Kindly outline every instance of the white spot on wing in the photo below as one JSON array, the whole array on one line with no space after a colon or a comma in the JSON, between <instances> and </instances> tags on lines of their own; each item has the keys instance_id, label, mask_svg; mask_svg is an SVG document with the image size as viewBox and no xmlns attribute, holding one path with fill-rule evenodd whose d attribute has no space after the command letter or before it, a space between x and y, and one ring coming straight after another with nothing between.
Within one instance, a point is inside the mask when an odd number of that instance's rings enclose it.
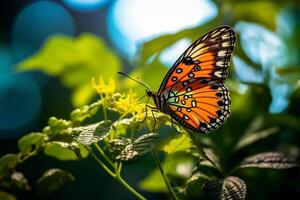
<instances>
[{"instance_id":1,"label":"white spot on wing","mask_svg":"<svg viewBox=\"0 0 300 200\"><path fill-rule=\"evenodd\" d=\"M216 77L222 77L222 72L220 71L215 71L214 74Z\"/></svg>"},{"instance_id":2,"label":"white spot on wing","mask_svg":"<svg viewBox=\"0 0 300 200\"><path fill-rule=\"evenodd\" d=\"M212 33L211 37L215 37L220 34L220 31L218 30L216 31L213 33Z\"/></svg>"},{"instance_id":3,"label":"white spot on wing","mask_svg":"<svg viewBox=\"0 0 300 200\"><path fill-rule=\"evenodd\" d=\"M225 35L222 35L222 39L225 40L230 38L231 37L227 34L223 34Z\"/></svg>"},{"instance_id":4,"label":"white spot on wing","mask_svg":"<svg viewBox=\"0 0 300 200\"><path fill-rule=\"evenodd\" d=\"M218 52L218 56L223 57L226 55L226 51L224 50L222 50Z\"/></svg>"},{"instance_id":5,"label":"white spot on wing","mask_svg":"<svg viewBox=\"0 0 300 200\"><path fill-rule=\"evenodd\" d=\"M229 42L223 42L222 45L222 47L229 47L230 46Z\"/></svg>"},{"instance_id":6,"label":"white spot on wing","mask_svg":"<svg viewBox=\"0 0 300 200\"><path fill-rule=\"evenodd\" d=\"M192 107L196 107L196 101L194 99L191 103Z\"/></svg>"},{"instance_id":7,"label":"white spot on wing","mask_svg":"<svg viewBox=\"0 0 300 200\"><path fill-rule=\"evenodd\" d=\"M223 65L223 61L219 61L217 63L216 61L216 65L219 67L222 67Z\"/></svg>"}]
</instances>

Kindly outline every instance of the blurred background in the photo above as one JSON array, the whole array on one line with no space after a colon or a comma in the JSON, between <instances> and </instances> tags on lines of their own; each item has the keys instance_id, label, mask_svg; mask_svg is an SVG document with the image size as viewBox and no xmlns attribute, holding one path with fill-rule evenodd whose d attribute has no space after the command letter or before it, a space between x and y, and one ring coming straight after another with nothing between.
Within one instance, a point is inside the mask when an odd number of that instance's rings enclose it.
<instances>
[{"instance_id":1,"label":"blurred background","mask_svg":"<svg viewBox=\"0 0 300 200\"><path fill-rule=\"evenodd\" d=\"M69 113L75 108L90 102L97 97L89 84L92 77L98 78L102 75L105 80L115 79L120 90L131 88L142 96L145 88L125 80L125 88L120 86L122 81L116 72L122 71L142 79L156 91L166 72L189 44L203 34L216 27L225 24L231 25L236 29L238 40L227 83L232 93L232 106L233 116L226 126L229 140L233 140L240 135L237 131L246 129L247 125L259 117L275 117L280 127L279 133L247 150L241 154L253 153L260 149L279 149L299 158L300 94L300 1L261 1L239 0L235 1L207 0L69 0L9 0L1 1L0 12L0 156L10 152L17 152L17 139L30 132L39 131L46 125L49 117L69 118ZM132 199L131 195L105 173L90 159L80 162L62 162L43 156L38 156L22 166L29 180L34 180L48 167L59 167L71 171L76 178L76 182L66 187L56 195L55 199L108 199ZM289 200L300 196L299 187L295 182L300 180L299 171L293 170L288 172L271 172L265 176L269 181L259 184L261 172L257 172L256 178L252 178L250 188L259 187L260 195L254 195L252 199L282 199L282 194L289 194ZM145 177L154 166L150 156L128 165L124 178L134 185ZM150 199L165 199L164 194L141 191Z\"/></svg>"}]
</instances>

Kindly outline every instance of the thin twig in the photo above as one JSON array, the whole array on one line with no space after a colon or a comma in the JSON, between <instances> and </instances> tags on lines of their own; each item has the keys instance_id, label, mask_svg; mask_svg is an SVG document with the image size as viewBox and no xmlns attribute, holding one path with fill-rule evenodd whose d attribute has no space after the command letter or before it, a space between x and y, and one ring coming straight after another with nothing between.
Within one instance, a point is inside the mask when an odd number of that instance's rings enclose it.
<instances>
[{"instance_id":1,"label":"thin twig","mask_svg":"<svg viewBox=\"0 0 300 200\"><path fill-rule=\"evenodd\" d=\"M164 172L164 171L160 163L160 161L156 151L153 148L152 153L153 157L157 166L158 167L161 174L168 189L171 195L174 200L178 200L178 196L177 198L176 194L173 189L165 173Z\"/></svg>"}]
</instances>

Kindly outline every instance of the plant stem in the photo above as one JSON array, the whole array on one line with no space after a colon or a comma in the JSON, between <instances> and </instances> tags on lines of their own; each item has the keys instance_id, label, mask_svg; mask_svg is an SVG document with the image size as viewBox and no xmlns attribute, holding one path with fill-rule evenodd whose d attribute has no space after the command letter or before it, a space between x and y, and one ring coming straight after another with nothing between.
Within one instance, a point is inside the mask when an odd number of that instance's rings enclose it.
<instances>
[{"instance_id":1,"label":"plant stem","mask_svg":"<svg viewBox=\"0 0 300 200\"><path fill-rule=\"evenodd\" d=\"M100 146L96 143L94 145L99 152L109 164L113 167L114 167L114 164L105 153Z\"/></svg>"},{"instance_id":2,"label":"plant stem","mask_svg":"<svg viewBox=\"0 0 300 200\"><path fill-rule=\"evenodd\" d=\"M164 171L160 163L160 161L156 151L154 150L152 150L152 154L156 164L159 169L160 172L168 189L171 195L174 200L178 200L178 196L177 198L176 194L173 189L165 173L164 172Z\"/></svg>"},{"instance_id":3,"label":"plant stem","mask_svg":"<svg viewBox=\"0 0 300 200\"><path fill-rule=\"evenodd\" d=\"M219 172L223 172L222 171L213 161L206 153L203 148L199 146L198 148L201 156L211 163Z\"/></svg>"},{"instance_id":4,"label":"plant stem","mask_svg":"<svg viewBox=\"0 0 300 200\"><path fill-rule=\"evenodd\" d=\"M116 178L116 180L120 183L130 192L138 199L142 200L146 200L146 198L144 197L131 187L120 175L117 175Z\"/></svg>"},{"instance_id":5,"label":"plant stem","mask_svg":"<svg viewBox=\"0 0 300 200\"><path fill-rule=\"evenodd\" d=\"M108 174L114 178L116 178L116 174L114 173L101 161L89 147L88 149L89 151L92 156L99 165L100 163L100 165Z\"/></svg>"},{"instance_id":6,"label":"plant stem","mask_svg":"<svg viewBox=\"0 0 300 200\"><path fill-rule=\"evenodd\" d=\"M107 114L106 110L107 108L105 99L103 95L104 94L100 94L101 99L103 102L103 106L102 104L103 110L104 119L107 120Z\"/></svg>"},{"instance_id":7,"label":"plant stem","mask_svg":"<svg viewBox=\"0 0 300 200\"><path fill-rule=\"evenodd\" d=\"M92 150L91 148L87 148L90 153L95 160L109 175L115 179L121 184L131 193L138 199L142 200L146 200L146 198L145 198L134 189L122 178L120 174L122 166L122 163L121 163L114 165L114 163L111 164L115 167L115 172L113 172L100 160ZM102 150L101 147L100 149Z\"/></svg>"}]
</instances>

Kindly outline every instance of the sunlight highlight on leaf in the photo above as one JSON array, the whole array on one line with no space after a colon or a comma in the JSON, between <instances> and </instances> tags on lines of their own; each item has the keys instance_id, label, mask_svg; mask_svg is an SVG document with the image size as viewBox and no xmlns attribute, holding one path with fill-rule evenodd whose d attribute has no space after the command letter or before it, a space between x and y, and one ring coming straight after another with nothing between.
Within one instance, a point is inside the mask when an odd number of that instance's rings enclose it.
<instances>
[{"instance_id":1,"label":"sunlight highlight on leaf","mask_svg":"<svg viewBox=\"0 0 300 200\"><path fill-rule=\"evenodd\" d=\"M115 156L115 159L124 161L128 161L141 156L147 153L152 150L156 142L159 138L159 135L156 133L149 133L141 136L134 140L133 141L127 138L120 137L120 138L109 141L110 145L110 149L111 153Z\"/></svg>"},{"instance_id":2,"label":"sunlight highlight on leaf","mask_svg":"<svg viewBox=\"0 0 300 200\"><path fill-rule=\"evenodd\" d=\"M76 127L72 129L72 135L74 140L81 144L86 145L90 145L94 143L96 143L106 138L111 133L112 129L112 122L108 120L109 121L102 121L98 123L87 126L81 127Z\"/></svg>"},{"instance_id":3,"label":"sunlight highlight on leaf","mask_svg":"<svg viewBox=\"0 0 300 200\"><path fill-rule=\"evenodd\" d=\"M184 151L190 149L193 145L191 139L185 134L178 134L180 135L176 135L165 140L158 146L158 149L165 152L169 154L175 153L180 151Z\"/></svg>"}]
</instances>

